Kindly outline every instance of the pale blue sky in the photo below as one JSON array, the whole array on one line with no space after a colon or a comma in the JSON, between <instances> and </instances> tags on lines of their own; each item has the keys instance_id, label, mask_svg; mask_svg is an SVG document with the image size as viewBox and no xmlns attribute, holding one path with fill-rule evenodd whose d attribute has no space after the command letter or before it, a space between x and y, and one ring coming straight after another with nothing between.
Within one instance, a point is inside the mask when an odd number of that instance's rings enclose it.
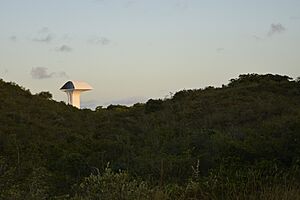
<instances>
[{"instance_id":1,"label":"pale blue sky","mask_svg":"<svg viewBox=\"0 0 300 200\"><path fill-rule=\"evenodd\" d=\"M209 85L218 86L227 83L229 79L237 77L240 73L276 73L288 75L294 78L300 76L300 0L159 0L0 0L0 77L7 81L13 81L29 89L34 93L42 91L50 91L58 101L66 100L66 95L57 89L68 79L87 81L94 87L93 91L83 94L82 101L84 106L106 105L112 103L128 104L153 98L163 98L171 92L192 88L201 88Z\"/></svg>"}]
</instances>

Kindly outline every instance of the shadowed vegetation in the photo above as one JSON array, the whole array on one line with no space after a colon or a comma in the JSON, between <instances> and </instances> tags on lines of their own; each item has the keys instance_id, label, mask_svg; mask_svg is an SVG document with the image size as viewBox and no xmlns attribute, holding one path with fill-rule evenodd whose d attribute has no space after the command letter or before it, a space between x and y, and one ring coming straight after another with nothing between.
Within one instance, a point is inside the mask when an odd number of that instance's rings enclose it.
<instances>
[{"instance_id":1,"label":"shadowed vegetation","mask_svg":"<svg viewBox=\"0 0 300 200\"><path fill-rule=\"evenodd\" d=\"M287 76L246 74L231 80L228 85L224 85L220 88L208 87L204 89L179 91L168 99L150 100L144 104L136 104L130 107L119 105L111 105L106 108L98 107L93 111L87 109L81 110L54 100L49 92L43 92L33 95L29 91L13 83L0 82L0 199L135 199L300 199L300 84L299 79L294 80Z\"/></svg>"}]
</instances>

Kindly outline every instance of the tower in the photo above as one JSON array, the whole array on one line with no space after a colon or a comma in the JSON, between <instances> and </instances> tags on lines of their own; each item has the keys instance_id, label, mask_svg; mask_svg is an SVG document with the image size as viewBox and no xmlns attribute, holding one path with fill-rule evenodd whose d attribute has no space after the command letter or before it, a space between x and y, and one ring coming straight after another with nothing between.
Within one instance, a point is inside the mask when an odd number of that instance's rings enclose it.
<instances>
[{"instance_id":1,"label":"tower","mask_svg":"<svg viewBox=\"0 0 300 200\"><path fill-rule=\"evenodd\" d=\"M81 92L88 91L93 89L88 83L79 81L69 81L65 83L60 89L60 90L65 91L68 97L68 104L70 104L74 106L75 107L80 108L80 96Z\"/></svg>"}]
</instances>

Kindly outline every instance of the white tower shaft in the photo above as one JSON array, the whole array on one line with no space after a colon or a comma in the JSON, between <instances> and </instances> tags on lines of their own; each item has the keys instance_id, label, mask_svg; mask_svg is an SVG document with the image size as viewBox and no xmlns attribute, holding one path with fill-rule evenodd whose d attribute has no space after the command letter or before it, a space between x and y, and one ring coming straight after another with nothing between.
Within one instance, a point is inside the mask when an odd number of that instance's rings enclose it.
<instances>
[{"instance_id":1,"label":"white tower shaft","mask_svg":"<svg viewBox=\"0 0 300 200\"><path fill-rule=\"evenodd\" d=\"M80 108L80 95L81 91L72 90L70 91L66 91L68 98L68 104L73 105L75 107Z\"/></svg>"}]
</instances>

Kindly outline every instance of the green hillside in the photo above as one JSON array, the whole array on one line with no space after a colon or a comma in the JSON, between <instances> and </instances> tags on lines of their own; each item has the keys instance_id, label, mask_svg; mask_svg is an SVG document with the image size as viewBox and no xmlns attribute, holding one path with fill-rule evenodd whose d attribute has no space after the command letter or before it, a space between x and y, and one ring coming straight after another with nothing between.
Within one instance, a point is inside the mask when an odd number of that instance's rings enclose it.
<instances>
[{"instance_id":1,"label":"green hillside","mask_svg":"<svg viewBox=\"0 0 300 200\"><path fill-rule=\"evenodd\" d=\"M285 76L266 74L268 75L247 74L231 80L228 85L224 85L220 88L208 87L204 89L179 91L170 98L162 100L149 100L144 104L136 104L131 107L112 105L105 108L97 107L96 112L87 109L81 110L53 100L50 93L44 92L34 95L27 90L13 83L0 82L0 199L295 199L300 198L300 81Z\"/></svg>"}]
</instances>

